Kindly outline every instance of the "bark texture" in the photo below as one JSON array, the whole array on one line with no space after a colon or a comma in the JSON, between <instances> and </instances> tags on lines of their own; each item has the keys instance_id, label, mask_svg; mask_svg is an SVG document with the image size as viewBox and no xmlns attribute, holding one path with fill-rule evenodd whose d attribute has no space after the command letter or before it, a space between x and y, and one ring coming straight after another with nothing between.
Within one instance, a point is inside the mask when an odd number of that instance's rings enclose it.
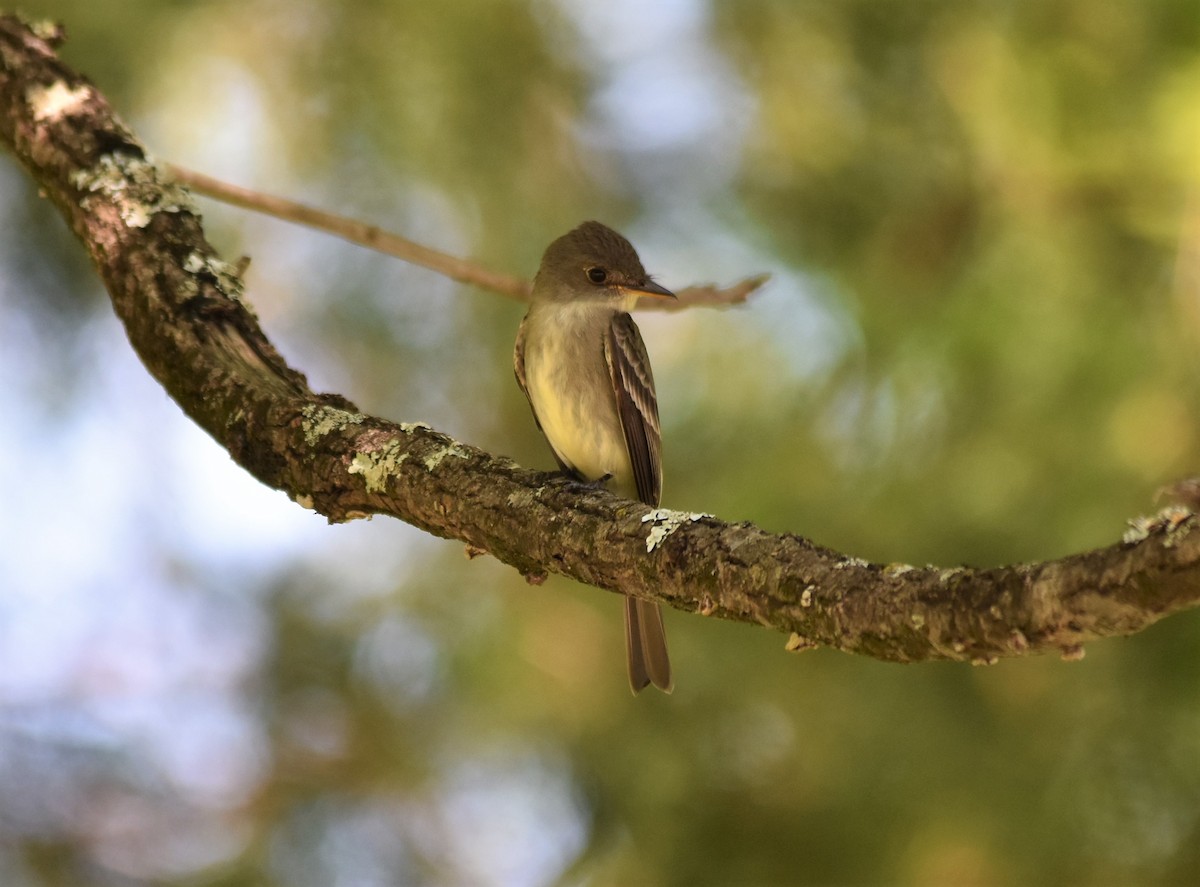
<instances>
[{"instance_id":1,"label":"bark texture","mask_svg":"<svg viewBox=\"0 0 1200 887\"><path fill-rule=\"evenodd\" d=\"M1180 507L1143 521L1112 546L1044 563L983 570L872 564L828 550L795 535L769 533L749 524L728 524L713 517L653 509L497 458L420 424L398 424L364 414L342 396L312 393L301 373L289 367L264 335L243 295L237 272L208 243L188 193L167 176L89 82L57 59L57 28L0 15L0 137L86 247L141 360L177 403L253 476L335 521L382 513L491 554L536 581L548 571L699 614L755 623L787 633L792 651L827 646L898 662L945 659L981 662L1054 649L1076 657L1088 639L1137 632L1170 613L1200 604L1200 538L1192 511Z\"/></svg>"}]
</instances>

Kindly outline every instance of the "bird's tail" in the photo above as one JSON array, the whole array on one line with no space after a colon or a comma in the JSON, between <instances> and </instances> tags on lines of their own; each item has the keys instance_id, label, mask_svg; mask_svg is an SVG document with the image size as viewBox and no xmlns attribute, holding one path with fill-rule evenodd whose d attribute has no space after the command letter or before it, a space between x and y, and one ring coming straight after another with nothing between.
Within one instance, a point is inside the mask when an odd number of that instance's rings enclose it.
<instances>
[{"instance_id":1,"label":"bird's tail","mask_svg":"<svg viewBox=\"0 0 1200 887\"><path fill-rule=\"evenodd\" d=\"M625 600L625 621L629 678L631 687L635 694L651 683L666 693L671 693L673 685L661 609L658 603L627 596Z\"/></svg>"}]
</instances>

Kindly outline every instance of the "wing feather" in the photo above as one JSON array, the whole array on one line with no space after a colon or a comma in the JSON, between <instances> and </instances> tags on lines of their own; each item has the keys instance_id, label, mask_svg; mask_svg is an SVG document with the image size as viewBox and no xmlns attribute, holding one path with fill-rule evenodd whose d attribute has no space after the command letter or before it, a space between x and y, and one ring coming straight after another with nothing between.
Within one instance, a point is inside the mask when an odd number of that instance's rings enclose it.
<instances>
[{"instance_id":1,"label":"wing feather","mask_svg":"<svg viewBox=\"0 0 1200 887\"><path fill-rule=\"evenodd\" d=\"M658 506L661 494L661 436L655 388L648 356L638 329L629 314L621 312L614 315L605 340L605 354L616 398L617 410L633 469L638 498L647 505Z\"/></svg>"}]
</instances>

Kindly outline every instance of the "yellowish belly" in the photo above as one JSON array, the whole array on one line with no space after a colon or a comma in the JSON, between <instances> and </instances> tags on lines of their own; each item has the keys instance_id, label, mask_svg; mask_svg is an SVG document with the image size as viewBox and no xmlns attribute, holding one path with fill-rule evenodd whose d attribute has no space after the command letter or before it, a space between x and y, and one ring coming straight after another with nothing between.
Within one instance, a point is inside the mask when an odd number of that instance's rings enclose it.
<instances>
[{"instance_id":1,"label":"yellowish belly","mask_svg":"<svg viewBox=\"0 0 1200 887\"><path fill-rule=\"evenodd\" d=\"M578 347L578 342L548 342L526 352L526 382L530 398L542 429L558 457L585 480L597 480L607 475L614 477L618 490L632 484L632 469L602 353L593 354ZM587 366L587 374L561 372L561 366Z\"/></svg>"}]
</instances>

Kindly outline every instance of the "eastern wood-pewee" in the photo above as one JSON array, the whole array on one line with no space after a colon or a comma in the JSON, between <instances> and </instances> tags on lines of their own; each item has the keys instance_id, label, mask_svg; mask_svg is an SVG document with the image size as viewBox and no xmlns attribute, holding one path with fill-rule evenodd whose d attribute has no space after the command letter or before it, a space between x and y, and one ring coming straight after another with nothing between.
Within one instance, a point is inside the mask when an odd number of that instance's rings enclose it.
<instances>
[{"instance_id":1,"label":"eastern wood-pewee","mask_svg":"<svg viewBox=\"0 0 1200 887\"><path fill-rule=\"evenodd\" d=\"M598 222L588 221L553 242L546 250L533 284L532 303L518 331L513 360L517 381L530 403L536 421L562 469L586 483L614 480L617 492L656 508L661 495L661 436L654 383L645 345L628 312L641 296L674 298L673 294L649 279L633 246L621 235ZM625 611L629 680L635 694L650 683L670 693L672 680L660 605L626 596Z\"/></svg>"}]
</instances>

